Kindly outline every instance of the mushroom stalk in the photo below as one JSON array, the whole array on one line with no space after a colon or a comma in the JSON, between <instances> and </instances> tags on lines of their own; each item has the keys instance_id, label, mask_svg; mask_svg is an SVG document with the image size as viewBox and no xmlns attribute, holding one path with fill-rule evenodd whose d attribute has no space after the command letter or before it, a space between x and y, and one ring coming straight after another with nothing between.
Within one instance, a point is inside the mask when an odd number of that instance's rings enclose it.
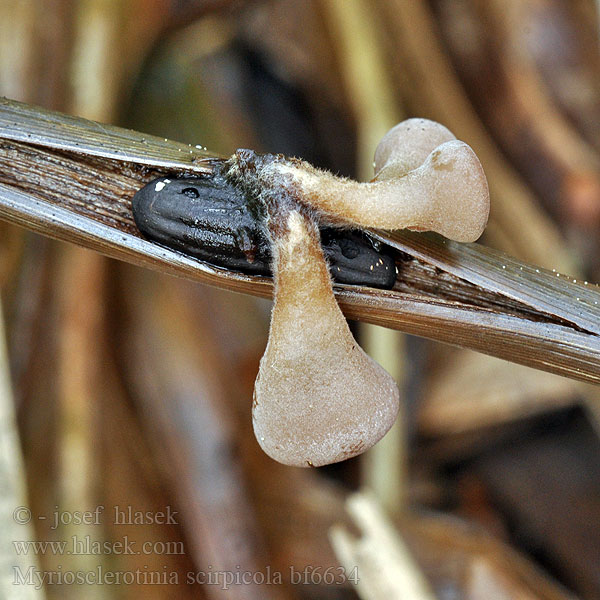
<instances>
[{"instance_id":1,"label":"mushroom stalk","mask_svg":"<svg viewBox=\"0 0 600 600\"><path fill-rule=\"evenodd\" d=\"M421 231L431 230L459 242L472 242L478 239L486 226L489 214L489 192L486 178L481 164L473 150L465 143L455 139L452 133L440 124L423 119L409 119L392 128L381 141L375 153L376 177L371 182L361 183L318 169L304 161L271 155L258 156L250 150L238 150L230 160L229 176L247 188L251 195L262 198L280 196L282 191L316 211L320 218L333 224L390 229L408 228Z\"/></svg>"},{"instance_id":2,"label":"mushroom stalk","mask_svg":"<svg viewBox=\"0 0 600 600\"><path fill-rule=\"evenodd\" d=\"M377 442L393 424L399 408L399 393L395 382L387 372L363 352L354 339L333 295L330 277L320 244L318 228L310 213L297 206L289 206L270 218L269 225L273 245L275 284L275 298L267 347L261 361L255 388L253 407L253 423L256 437L264 451L274 459L285 464L299 466L319 466L347 459L363 452Z\"/></svg>"},{"instance_id":3,"label":"mushroom stalk","mask_svg":"<svg viewBox=\"0 0 600 600\"><path fill-rule=\"evenodd\" d=\"M306 162L272 163L263 174L266 179L287 179L303 201L323 213L334 222L339 221L358 226L391 229L403 229L432 230L457 241L472 242L480 237L487 222L489 211L487 183L480 163L472 149L464 142L453 140L443 143L431 152L423 164L406 173L388 172L385 179L376 177L372 182L361 183L348 179L337 177L328 172L319 170Z\"/></svg>"}]
</instances>

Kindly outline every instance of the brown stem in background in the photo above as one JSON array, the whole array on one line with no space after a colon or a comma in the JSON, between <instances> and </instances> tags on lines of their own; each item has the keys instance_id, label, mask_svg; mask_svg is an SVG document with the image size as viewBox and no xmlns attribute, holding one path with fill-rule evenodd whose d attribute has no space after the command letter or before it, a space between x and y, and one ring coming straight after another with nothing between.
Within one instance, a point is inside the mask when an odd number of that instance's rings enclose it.
<instances>
[{"instance_id":1,"label":"brown stem in background","mask_svg":"<svg viewBox=\"0 0 600 600\"><path fill-rule=\"evenodd\" d=\"M179 521L186 529L187 553L193 560L196 570L207 573L211 571L261 573L269 563L246 488L243 462L238 455L237 442L226 384L231 375L220 357L227 359L210 319L205 301L193 302L189 295L190 288L176 282L170 286L148 273L127 268L122 271L120 300L125 303L125 311L115 330L115 346L122 349L118 356L120 366L136 365L134 369L122 369L121 374L135 399L146 434L168 487L173 490L180 516ZM278 600L289 596L280 585L261 586L252 582L242 585L233 585L226 591L215 585L204 586L209 598L269 599ZM198 304L205 310L197 315ZM190 327L198 322L202 327Z\"/></svg>"},{"instance_id":2,"label":"brown stem in background","mask_svg":"<svg viewBox=\"0 0 600 600\"><path fill-rule=\"evenodd\" d=\"M600 160L595 149L583 139L575 128L558 109L539 74L528 50L519 15L519 1L504 2L472 0L463 7L460 19L463 25L457 32L452 5L441 3L443 17L441 21L458 61L459 68L477 105L479 111L507 153L532 184L546 208L564 215L572 222L579 212L578 226L593 227L600 217ZM462 33L464 23L470 16L473 28L467 52ZM485 31L480 28L485 22Z\"/></svg>"},{"instance_id":3,"label":"brown stem in background","mask_svg":"<svg viewBox=\"0 0 600 600\"><path fill-rule=\"evenodd\" d=\"M489 136L460 85L443 48L432 13L426 4L420 0L387 0L376 3L382 13L391 50L397 58L391 64L407 102L423 116L451 125L457 136L471 144L480 160L488 177L494 205L487 234L506 241L508 250L526 260L560 270L574 272L573 263L556 227L539 209L534 198L502 156ZM520 235L515 235L523 222L528 222L528 236L526 240Z\"/></svg>"}]
</instances>

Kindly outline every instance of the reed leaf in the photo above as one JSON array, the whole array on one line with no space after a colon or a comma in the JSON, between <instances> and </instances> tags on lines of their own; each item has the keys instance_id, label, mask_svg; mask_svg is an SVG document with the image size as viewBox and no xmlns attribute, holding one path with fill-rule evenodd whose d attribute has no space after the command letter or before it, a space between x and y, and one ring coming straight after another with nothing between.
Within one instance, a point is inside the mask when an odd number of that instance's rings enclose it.
<instances>
[{"instance_id":1,"label":"reed leaf","mask_svg":"<svg viewBox=\"0 0 600 600\"><path fill-rule=\"evenodd\" d=\"M373 235L397 253L398 277L394 290L381 290L360 286L334 286L341 308L348 317L393 328L434 340L467 348L576 379L596 383L600 382L600 293L597 286L527 264L480 244L458 244L427 233L372 231ZM131 198L142 185L161 175L209 174L222 158L195 147L2 99L0 103L0 218L53 238L85 246L112 258L230 290L269 298L273 286L270 278L250 276L213 266L143 239L134 224L131 212Z\"/></svg>"}]
</instances>

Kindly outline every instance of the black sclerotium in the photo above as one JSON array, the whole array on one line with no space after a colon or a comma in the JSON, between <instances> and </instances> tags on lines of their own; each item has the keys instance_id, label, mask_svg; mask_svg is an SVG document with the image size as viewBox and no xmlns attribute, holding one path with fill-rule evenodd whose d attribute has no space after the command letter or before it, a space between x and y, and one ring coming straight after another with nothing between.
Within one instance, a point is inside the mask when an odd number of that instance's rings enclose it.
<instances>
[{"instance_id":1,"label":"black sclerotium","mask_svg":"<svg viewBox=\"0 0 600 600\"><path fill-rule=\"evenodd\" d=\"M259 228L260 216L249 206L244 193L228 183L219 174L208 177L178 179L165 177L152 181L137 192L134 196L132 204L134 219L139 230L149 239L198 258L209 263L252 274L265 274L269 272L270 252L269 244Z\"/></svg>"},{"instance_id":2,"label":"black sclerotium","mask_svg":"<svg viewBox=\"0 0 600 600\"><path fill-rule=\"evenodd\" d=\"M184 178L158 178L140 189L133 198L133 214L137 227L147 238L215 265L250 274L270 275L271 252L262 224L264 220L263 207L217 173L206 177ZM323 228L321 232L322 245L329 264L332 276L335 282L390 289L397 279L394 257L377 247L377 243L363 232Z\"/></svg>"}]
</instances>

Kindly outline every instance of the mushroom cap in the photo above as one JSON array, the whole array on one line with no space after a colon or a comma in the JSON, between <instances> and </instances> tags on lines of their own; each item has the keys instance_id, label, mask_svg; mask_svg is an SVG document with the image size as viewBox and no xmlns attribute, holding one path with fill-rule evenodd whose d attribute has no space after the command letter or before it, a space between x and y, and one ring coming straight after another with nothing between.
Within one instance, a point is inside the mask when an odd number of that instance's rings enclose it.
<instances>
[{"instance_id":1,"label":"mushroom cap","mask_svg":"<svg viewBox=\"0 0 600 600\"><path fill-rule=\"evenodd\" d=\"M481 236L487 224L490 208L489 190L486 177L481 164L474 151L462 141L454 140L442 144L435 149L418 169L412 171L410 175L420 175L427 184L425 192L428 199L418 226L410 226L409 229L434 231L450 239L461 242L474 242Z\"/></svg>"},{"instance_id":2,"label":"mushroom cap","mask_svg":"<svg viewBox=\"0 0 600 600\"><path fill-rule=\"evenodd\" d=\"M253 425L256 438L266 454L283 464L302 467L326 465L353 457L367 450L383 437L396 420L399 404L399 391L392 378L356 344L348 344L347 336L314 324L310 326L303 320L294 337L279 333L272 334L268 349L263 358L256 382L253 409Z\"/></svg>"},{"instance_id":3,"label":"mushroom cap","mask_svg":"<svg viewBox=\"0 0 600 600\"><path fill-rule=\"evenodd\" d=\"M442 124L424 118L412 118L401 122L388 131L379 143L375 151L374 162L375 176L379 179L386 179L401 176L410 171L421 166L431 152L442 143L456 139L454 135ZM388 167L393 167L393 173L387 174L381 170L387 171Z\"/></svg>"}]
</instances>

